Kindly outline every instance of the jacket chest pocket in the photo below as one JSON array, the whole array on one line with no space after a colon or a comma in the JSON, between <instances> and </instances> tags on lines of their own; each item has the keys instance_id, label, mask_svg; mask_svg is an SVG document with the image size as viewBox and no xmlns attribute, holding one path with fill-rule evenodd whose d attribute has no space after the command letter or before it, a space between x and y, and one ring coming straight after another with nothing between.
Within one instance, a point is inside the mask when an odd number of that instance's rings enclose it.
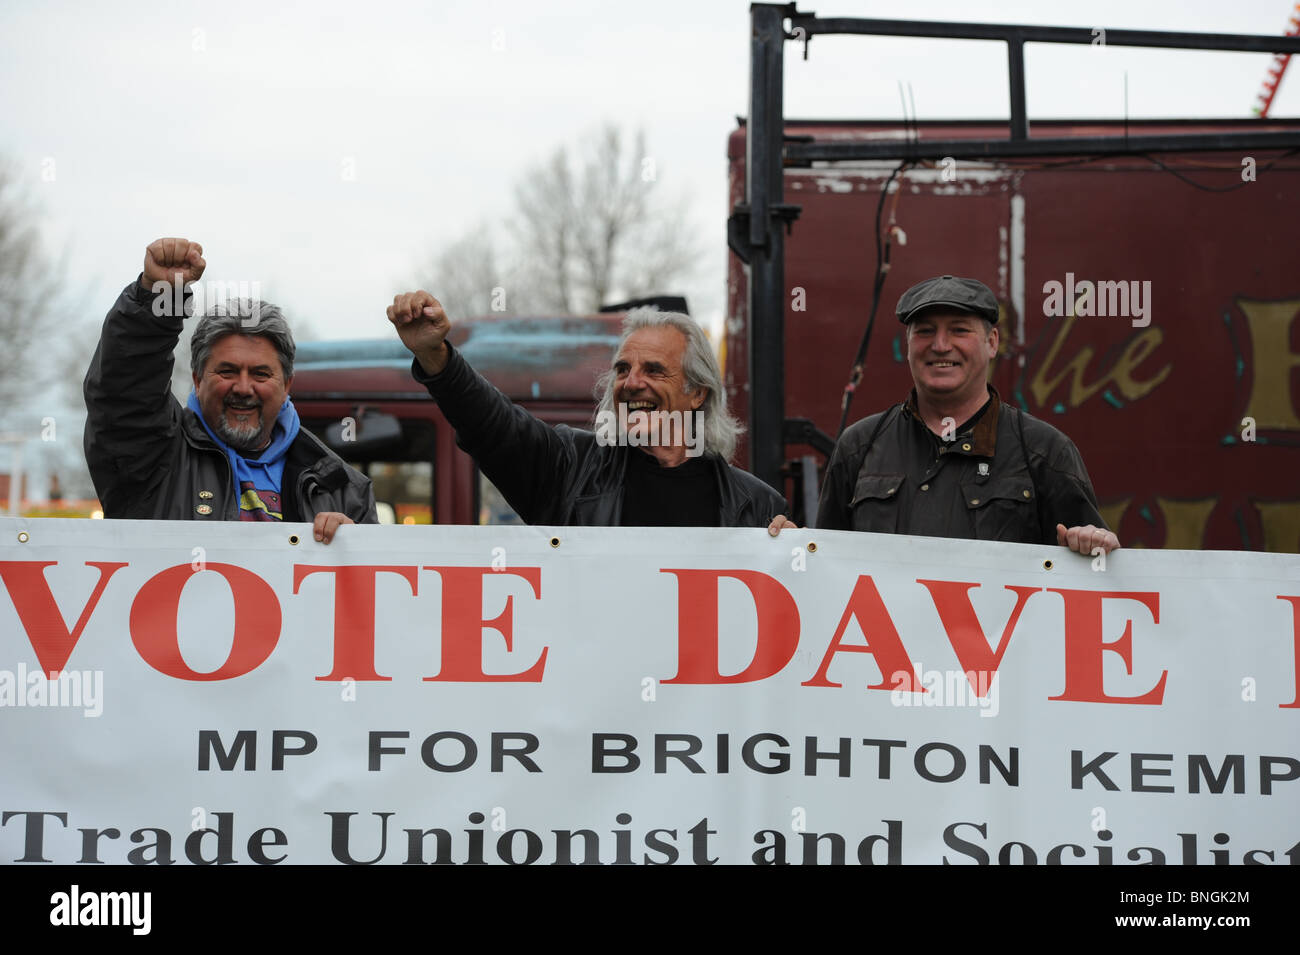
<instances>
[{"instance_id":1,"label":"jacket chest pocket","mask_svg":"<svg viewBox=\"0 0 1300 955\"><path fill-rule=\"evenodd\" d=\"M619 496L608 491L598 491L576 496L570 502L566 512L558 523L575 526L615 526L620 522L615 520L614 512Z\"/></svg>"},{"instance_id":2,"label":"jacket chest pocket","mask_svg":"<svg viewBox=\"0 0 1300 955\"><path fill-rule=\"evenodd\" d=\"M974 526L976 539L1032 543L1042 543L1038 523L1036 493L1027 475L1010 475L984 483L963 483L962 488L966 505Z\"/></svg>"},{"instance_id":3,"label":"jacket chest pocket","mask_svg":"<svg viewBox=\"0 0 1300 955\"><path fill-rule=\"evenodd\" d=\"M850 505L852 530L881 533L893 533L897 531L899 510L898 499L905 476L901 473L859 474Z\"/></svg>"}]
</instances>

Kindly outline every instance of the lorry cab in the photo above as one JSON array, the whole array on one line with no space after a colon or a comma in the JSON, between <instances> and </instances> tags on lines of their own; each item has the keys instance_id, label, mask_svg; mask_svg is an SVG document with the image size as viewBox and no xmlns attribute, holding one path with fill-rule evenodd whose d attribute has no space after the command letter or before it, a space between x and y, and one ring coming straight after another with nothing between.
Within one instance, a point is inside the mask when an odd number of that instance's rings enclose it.
<instances>
[{"instance_id":1,"label":"lorry cab","mask_svg":"<svg viewBox=\"0 0 1300 955\"><path fill-rule=\"evenodd\" d=\"M411 375L412 356L395 336L389 338L301 343L298 347L291 395L303 424L349 463L372 479L381 522L416 524L488 524L519 523L519 519L455 441L455 434L426 390ZM596 378L607 369L621 333L622 312L574 317L481 317L456 320L448 340L477 371L515 402L549 425L591 426Z\"/></svg>"}]
</instances>

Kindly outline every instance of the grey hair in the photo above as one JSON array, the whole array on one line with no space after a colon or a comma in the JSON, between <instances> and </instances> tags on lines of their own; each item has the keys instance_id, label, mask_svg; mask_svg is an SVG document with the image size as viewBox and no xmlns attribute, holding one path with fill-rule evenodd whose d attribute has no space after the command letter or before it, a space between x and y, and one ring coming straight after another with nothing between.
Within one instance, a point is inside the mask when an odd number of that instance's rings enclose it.
<instances>
[{"instance_id":1,"label":"grey hair","mask_svg":"<svg viewBox=\"0 0 1300 955\"><path fill-rule=\"evenodd\" d=\"M213 347L217 341L232 333L266 338L276 350L285 380L292 378L296 348L291 331L279 307L262 301L245 299L234 299L213 305L198 322L191 339L191 368L195 377L202 374Z\"/></svg>"},{"instance_id":2,"label":"grey hair","mask_svg":"<svg viewBox=\"0 0 1300 955\"><path fill-rule=\"evenodd\" d=\"M734 454L739 437L744 433L744 426L728 412L721 370L707 337L700 325L688 315L679 312L661 311L654 307L640 307L628 311L622 326L622 336L615 351L616 357L631 335L640 330L670 327L682 333L686 340L682 368L685 393L692 393L703 388L708 394L696 414L703 451L716 453L729 462ZM616 374L612 367L600 376L595 389L598 400L596 416L615 413L614 388Z\"/></svg>"}]
</instances>

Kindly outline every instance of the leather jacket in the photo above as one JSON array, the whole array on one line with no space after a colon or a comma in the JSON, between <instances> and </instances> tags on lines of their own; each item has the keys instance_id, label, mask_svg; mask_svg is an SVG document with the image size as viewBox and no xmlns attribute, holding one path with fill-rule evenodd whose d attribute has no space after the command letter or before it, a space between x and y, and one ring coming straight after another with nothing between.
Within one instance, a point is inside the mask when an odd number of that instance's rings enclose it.
<instances>
[{"instance_id":1,"label":"leather jacket","mask_svg":"<svg viewBox=\"0 0 1300 955\"><path fill-rule=\"evenodd\" d=\"M412 377L426 387L457 434L458 445L475 459L479 467L526 523L559 526L619 526L629 454L645 453L635 448L602 444L594 432L561 425L553 427L533 417L475 372L449 342L450 359L441 374L425 375L417 360L412 363ZM716 454L705 454L718 483L720 527L766 527L775 516L786 512L785 498L761 480L733 466Z\"/></svg>"},{"instance_id":2,"label":"leather jacket","mask_svg":"<svg viewBox=\"0 0 1300 955\"><path fill-rule=\"evenodd\" d=\"M195 412L180 405L170 392L173 354L185 319L153 314L153 295L136 280L123 291L105 319L101 337L83 385L88 414L84 434L85 457L106 517L166 520L239 520L238 496L229 459L207 433ZM372 482L349 466L303 427L286 453L282 490L285 521L310 522L319 512L340 511L359 524L377 522Z\"/></svg>"},{"instance_id":3,"label":"leather jacket","mask_svg":"<svg viewBox=\"0 0 1300 955\"><path fill-rule=\"evenodd\" d=\"M907 402L858 421L844 432L833 451L822 489L818 518L819 528L1056 545L1056 525L1105 527L1089 477L1075 444L1055 427L1002 402L995 389L989 386L990 401L978 420L944 440L929 429L917 414L915 391Z\"/></svg>"}]
</instances>

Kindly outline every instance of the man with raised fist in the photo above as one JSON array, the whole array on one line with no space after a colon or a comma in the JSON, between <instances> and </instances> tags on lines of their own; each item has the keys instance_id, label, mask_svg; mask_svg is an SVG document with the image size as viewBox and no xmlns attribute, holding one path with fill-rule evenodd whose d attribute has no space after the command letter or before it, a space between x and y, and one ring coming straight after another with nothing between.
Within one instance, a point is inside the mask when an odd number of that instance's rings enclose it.
<instances>
[{"instance_id":1,"label":"man with raised fist","mask_svg":"<svg viewBox=\"0 0 1300 955\"><path fill-rule=\"evenodd\" d=\"M609 371L603 378L595 432L545 424L517 406L474 371L446 339L452 325L440 303L426 290L397 295L386 314L413 355L412 376L426 387L456 431L459 442L527 524L605 526L695 526L764 527L787 508L782 496L757 478L729 464L741 426L727 413L721 373L702 329L686 314L640 308L629 312Z\"/></svg>"},{"instance_id":2,"label":"man with raised fist","mask_svg":"<svg viewBox=\"0 0 1300 955\"><path fill-rule=\"evenodd\" d=\"M372 482L347 465L301 425L289 395L296 346L289 328L277 306L247 299L214 307L198 321L190 342L194 389L185 408L169 393L174 350L183 328L191 287L207 268L200 244L181 238L161 238L146 248L143 273L123 291L108 314L83 387L88 414L84 437L86 459L107 518L312 522L316 540L328 543L342 524L376 522Z\"/></svg>"}]
</instances>

